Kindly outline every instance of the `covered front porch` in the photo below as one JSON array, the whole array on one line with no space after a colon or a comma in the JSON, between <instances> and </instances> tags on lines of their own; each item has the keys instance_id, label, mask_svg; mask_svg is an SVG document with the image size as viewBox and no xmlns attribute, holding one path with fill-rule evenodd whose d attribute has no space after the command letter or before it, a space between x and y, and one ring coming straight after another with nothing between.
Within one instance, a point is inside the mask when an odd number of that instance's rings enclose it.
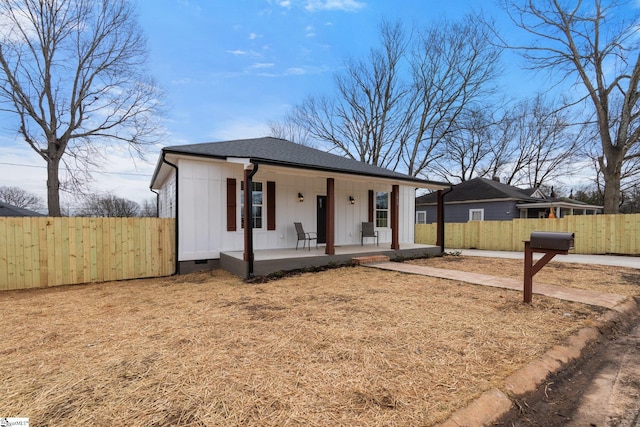
<instances>
[{"instance_id":1,"label":"covered front porch","mask_svg":"<svg viewBox=\"0 0 640 427\"><path fill-rule=\"evenodd\" d=\"M391 260L396 259L436 256L441 253L438 246L405 243L400 245L400 249L391 249L388 245L378 246L374 244L356 245L334 245L334 254L326 254L326 245L311 246L311 249L280 249L258 250L254 251L253 268L253 273L261 277L275 272L297 270L334 264L342 264L349 263L353 258L374 255L387 255ZM249 262L243 260L243 251L221 252L220 267L234 274L244 277L248 275Z\"/></svg>"}]
</instances>

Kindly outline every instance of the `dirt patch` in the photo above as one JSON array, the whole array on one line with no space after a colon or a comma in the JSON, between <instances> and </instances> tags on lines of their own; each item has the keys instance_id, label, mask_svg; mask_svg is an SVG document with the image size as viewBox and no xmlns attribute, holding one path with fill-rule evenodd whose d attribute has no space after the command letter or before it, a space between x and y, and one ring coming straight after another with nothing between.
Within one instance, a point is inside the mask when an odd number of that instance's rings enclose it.
<instances>
[{"instance_id":1,"label":"dirt patch","mask_svg":"<svg viewBox=\"0 0 640 427\"><path fill-rule=\"evenodd\" d=\"M3 314L0 404L5 416L28 416L33 424L100 425L263 425L432 425L447 418L452 413L583 326L596 324L599 313L591 307L538 296L531 305L523 305L521 292L476 286L445 280L358 267L346 267L315 273L306 273L262 284L247 284L235 277L219 271L170 278L0 293L0 308ZM440 265L489 270L472 258L458 258ZM580 277L591 278L591 266L578 271L559 269L565 280L580 281Z\"/></svg>"},{"instance_id":2,"label":"dirt patch","mask_svg":"<svg viewBox=\"0 0 640 427\"><path fill-rule=\"evenodd\" d=\"M633 310L611 325L611 329L593 345L587 347L582 357L572 362L559 372L552 375L535 391L515 401L514 408L494 423L495 426L522 427L560 427L568 425L578 426L636 426L639 407L637 399L640 388L640 384L637 380L636 362L638 354L638 340L640 336L640 327L637 310Z\"/></svg>"}]
</instances>

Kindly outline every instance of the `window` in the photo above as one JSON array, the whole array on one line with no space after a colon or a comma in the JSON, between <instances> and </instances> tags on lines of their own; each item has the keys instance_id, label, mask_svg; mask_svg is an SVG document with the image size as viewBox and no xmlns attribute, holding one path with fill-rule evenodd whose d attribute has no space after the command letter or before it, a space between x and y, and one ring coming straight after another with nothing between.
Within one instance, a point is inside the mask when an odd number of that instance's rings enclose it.
<instances>
[{"instance_id":1,"label":"window","mask_svg":"<svg viewBox=\"0 0 640 427\"><path fill-rule=\"evenodd\" d=\"M426 224L426 211L417 211L416 214L416 224Z\"/></svg>"},{"instance_id":2,"label":"window","mask_svg":"<svg viewBox=\"0 0 640 427\"><path fill-rule=\"evenodd\" d=\"M376 192L376 209L375 213L376 217L376 227L388 227L389 222L389 194L385 192Z\"/></svg>"},{"instance_id":3,"label":"window","mask_svg":"<svg viewBox=\"0 0 640 427\"><path fill-rule=\"evenodd\" d=\"M263 182L252 182L252 193L253 199L252 203L253 207L252 211L253 219L253 228L258 229L263 228ZM240 199L240 203L241 228L244 228L245 221L244 214L244 183L241 181Z\"/></svg>"},{"instance_id":4,"label":"window","mask_svg":"<svg viewBox=\"0 0 640 427\"><path fill-rule=\"evenodd\" d=\"M484 209L470 209L469 212L469 221L483 221L484 219Z\"/></svg>"}]
</instances>

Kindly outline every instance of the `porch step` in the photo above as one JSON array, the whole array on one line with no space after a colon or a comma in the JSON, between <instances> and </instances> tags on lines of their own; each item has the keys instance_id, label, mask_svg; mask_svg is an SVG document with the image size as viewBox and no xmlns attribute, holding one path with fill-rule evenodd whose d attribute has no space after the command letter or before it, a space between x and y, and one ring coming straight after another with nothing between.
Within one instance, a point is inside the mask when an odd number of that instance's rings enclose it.
<instances>
[{"instance_id":1,"label":"porch step","mask_svg":"<svg viewBox=\"0 0 640 427\"><path fill-rule=\"evenodd\" d=\"M352 262L357 265L362 265L381 262L389 262L390 258L388 256L382 255L372 255L370 256L356 257L352 258Z\"/></svg>"}]
</instances>

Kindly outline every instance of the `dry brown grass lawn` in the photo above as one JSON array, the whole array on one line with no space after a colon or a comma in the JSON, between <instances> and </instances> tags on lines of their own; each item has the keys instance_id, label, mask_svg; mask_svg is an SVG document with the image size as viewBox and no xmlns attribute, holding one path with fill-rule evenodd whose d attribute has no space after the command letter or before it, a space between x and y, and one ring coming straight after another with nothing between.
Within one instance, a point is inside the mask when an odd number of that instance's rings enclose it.
<instances>
[{"instance_id":1,"label":"dry brown grass lawn","mask_svg":"<svg viewBox=\"0 0 640 427\"><path fill-rule=\"evenodd\" d=\"M167 278L1 293L2 327L0 331L0 415L29 417L33 425L112 425L116 426L189 425L227 426L346 425L433 425L489 388L500 384L500 380L583 326L597 323L599 312L591 307L536 296L532 305L523 305L521 293L360 267L347 267L318 273L309 273L251 286L226 273L214 272ZM461 269L471 258L461 258L451 264ZM587 274L589 267L578 271L566 270L572 277Z\"/></svg>"}]
</instances>

